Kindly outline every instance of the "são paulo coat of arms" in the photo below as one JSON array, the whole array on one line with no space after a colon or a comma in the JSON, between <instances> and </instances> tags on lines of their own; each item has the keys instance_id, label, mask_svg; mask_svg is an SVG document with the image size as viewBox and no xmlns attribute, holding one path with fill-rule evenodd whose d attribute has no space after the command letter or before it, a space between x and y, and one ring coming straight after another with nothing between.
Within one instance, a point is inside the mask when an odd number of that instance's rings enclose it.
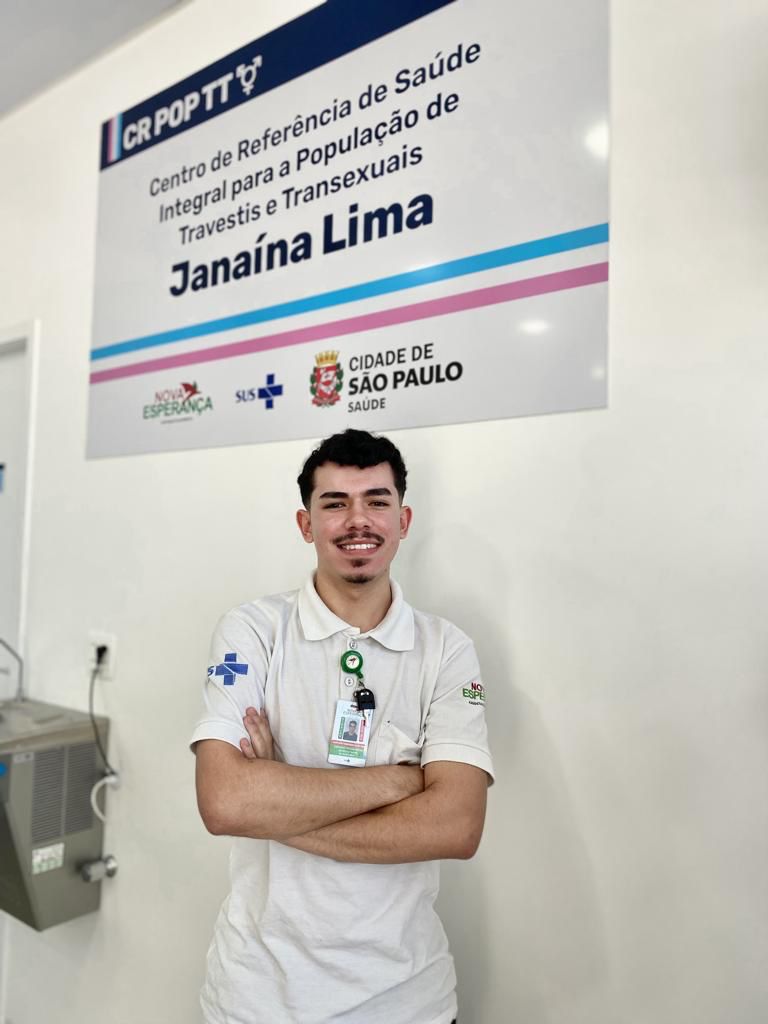
<instances>
[{"instance_id":1,"label":"s\u00e3o paulo coat of arms","mask_svg":"<svg viewBox=\"0 0 768 1024\"><path fill-rule=\"evenodd\" d=\"M340 400L340 395L343 385L343 370L338 361L338 351L326 351L315 356L316 367L310 377L310 391L312 395L312 404L319 407L324 406L332 406Z\"/></svg>"}]
</instances>

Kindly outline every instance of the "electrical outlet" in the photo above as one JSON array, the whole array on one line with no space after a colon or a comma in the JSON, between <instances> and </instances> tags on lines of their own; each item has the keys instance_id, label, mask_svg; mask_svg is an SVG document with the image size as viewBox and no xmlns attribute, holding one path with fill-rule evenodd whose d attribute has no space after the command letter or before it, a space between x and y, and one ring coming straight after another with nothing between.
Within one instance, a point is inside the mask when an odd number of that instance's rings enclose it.
<instances>
[{"instance_id":1,"label":"electrical outlet","mask_svg":"<svg viewBox=\"0 0 768 1024\"><path fill-rule=\"evenodd\" d=\"M115 635L100 631L90 630L88 641L88 669L89 673L97 668L97 648L106 646L106 652L99 666L99 678L104 679L114 679L116 668L116 639Z\"/></svg>"}]
</instances>

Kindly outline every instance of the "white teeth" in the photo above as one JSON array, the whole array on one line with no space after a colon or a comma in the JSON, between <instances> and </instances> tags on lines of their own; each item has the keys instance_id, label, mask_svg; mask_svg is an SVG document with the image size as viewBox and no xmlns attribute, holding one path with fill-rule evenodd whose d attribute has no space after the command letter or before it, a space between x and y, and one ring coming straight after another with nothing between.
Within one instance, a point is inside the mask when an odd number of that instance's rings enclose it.
<instances>
[{"instance_id":1,"label":"white teeth","mask_svg":"<svg viewBox=\"0 0 768 1024\"><path fill-rule=\"evenodd\" d=\"M342 545L342 549L352 551L361 550L371 550L376 548L376 544L351 544L349 545Z\"/></svg>"}]
</instances>

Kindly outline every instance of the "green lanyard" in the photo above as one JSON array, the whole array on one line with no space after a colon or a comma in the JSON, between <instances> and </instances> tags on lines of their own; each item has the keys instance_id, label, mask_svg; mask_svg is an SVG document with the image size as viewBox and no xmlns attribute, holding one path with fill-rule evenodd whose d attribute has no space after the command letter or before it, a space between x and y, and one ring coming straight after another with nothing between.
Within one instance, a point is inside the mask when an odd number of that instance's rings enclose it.
<instances>
[{"instance_id":1,"label":"green lanyard","mask_svg":"<svg viewBox=\"0 0 768 1024\"><path fill-rule=\"evenodd\" d=\"M340 664L344 673L356 675L362 683L363 677L362 671L363 663L363 658L361 654L353 650L347 650L341 655Z\"/></svg>"}]
</instances>

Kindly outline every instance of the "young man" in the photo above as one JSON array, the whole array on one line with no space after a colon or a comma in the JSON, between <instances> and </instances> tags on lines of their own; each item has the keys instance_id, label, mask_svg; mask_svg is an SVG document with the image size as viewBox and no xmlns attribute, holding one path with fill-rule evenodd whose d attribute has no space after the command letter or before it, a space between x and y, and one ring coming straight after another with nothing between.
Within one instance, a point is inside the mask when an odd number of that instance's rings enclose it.
<instances>
[{"instance_id":1,"label":"young man","mask_svg":"<svg viewBox=\"0 0 768 1024\"><path fill-rule=\"evenodd\" d=\"M351 719L347 724L344 732L342 738L349 741L358 742L357 722L355 719Z\"/></svg>"},{"instance_id":2,"label":"young man","mask_svg":"<svg viewBox=\"0 0 768 1024\"><path fill-rule=\"evenodd\" d=\"M301 590L246 603L225 615L215 631L205 691L206 712L194 733L199 811L209 832L237 836L231 858L232 890L219 915L208 959L208 974L201 998L205 1024L449 1024L456 1017L455 974L445 935L433 907L439 880L439 858L471 858L480 842L491 770L478 665L472 642L448 621L412 609L389 574L390 565L411 524L411 509L402 504L407 474L400 453L389 440L351 429L324 441L306 462L298 481L304 506L296 515L300 533L316 549L317 571ZM350 714L359 722L356 748L344 742Z\"/></svg>"}]
</instances>

